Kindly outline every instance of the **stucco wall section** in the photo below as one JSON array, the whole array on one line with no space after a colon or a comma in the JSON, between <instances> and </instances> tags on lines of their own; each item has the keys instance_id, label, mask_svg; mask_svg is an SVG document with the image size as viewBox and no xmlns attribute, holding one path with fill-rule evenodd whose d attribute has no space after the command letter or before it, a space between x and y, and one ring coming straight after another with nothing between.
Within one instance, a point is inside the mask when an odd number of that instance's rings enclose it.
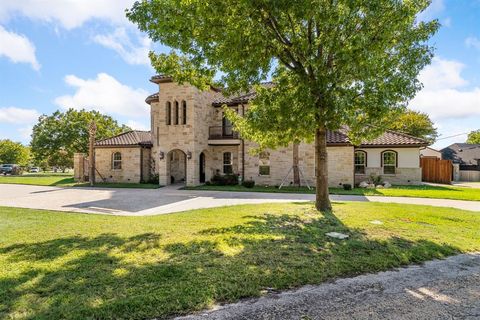
<instances>
[{"instance_id":1,"label":"stucco wall section","mask_svg":"<svg viewBox=\"0 0 480 320\"><path fill-rule=\"evenodd\" d=\"M140 157L141 147L132 147L128 148L124 147L114 148L103 148L95 147L95 157L96 169L105 180L105 182L137 183L141 180L140 171L141 155ZM122 156L122 169L112 169L112 155L116 152L120 152ZM102 178L96 172L95 179L96 182L102 182Z\"/></svg>"},{"instance_id":2,"label":"stucco wall section","mask_svg":"<svg viewBox=\"0 0 480 320\"><path fill-rule=\"evenodd\" d=\"M387 181L393 184L417 184L421 183L422 175L420 165L420 149L416 147L414 148L362 148L356 150L361 150L367 152L367 166L365 175L355 175L355 183L359 183L368 179L371 174L382 177L383 181ZM392 150L397 152L398 160L398 166L394 175L390 174L387 175L383 174L383 169L381 166L381 156L382 152L388 150Z\"/></svg>"}]
</instances>

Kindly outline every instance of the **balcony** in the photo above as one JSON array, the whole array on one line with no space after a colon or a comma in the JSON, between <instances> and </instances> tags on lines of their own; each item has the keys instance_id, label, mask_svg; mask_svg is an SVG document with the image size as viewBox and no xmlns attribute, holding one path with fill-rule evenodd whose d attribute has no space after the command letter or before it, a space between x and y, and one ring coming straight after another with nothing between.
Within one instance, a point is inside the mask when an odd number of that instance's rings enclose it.
<instances>
[{"instance_id":1,"label":"balcony","mask_svg":"<svg viewBox=\"0 0 480 320\"><path fill-rule=\"evenodd\" d=\"M240 140L238 132L234 131L232 126L213 126L209 128L209 142L208 140L209 145L236 145L240 144L241 140Z\"/></svg>"}]
</instances>

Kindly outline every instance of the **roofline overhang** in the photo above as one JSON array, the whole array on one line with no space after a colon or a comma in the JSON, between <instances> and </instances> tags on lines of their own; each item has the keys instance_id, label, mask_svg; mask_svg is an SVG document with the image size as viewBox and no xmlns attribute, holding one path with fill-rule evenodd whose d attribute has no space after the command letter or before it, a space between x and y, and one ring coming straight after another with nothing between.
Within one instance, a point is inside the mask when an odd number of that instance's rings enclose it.
<instances>
[{"instance_id":1,"label":"roofline overhang","mask_svg":"<svg viewBox=\"0 0 480 320\"><path fill-rule=\"evenodd\" d=\"M428 146L429 145L423 144L405 144L397 145L393 144L375 145L368 145L362 144L358 146L354 146L357 148L416 148Z\"/></svg>"},{"instance_id":2,"label":"roofline overhang","mask_svg":"<svg viewBox=\"0 0 480 320\"><path fill-rule=\"evenodd\" d=\"M119 145L95 145L94 148L142 148L140 147L152 148L153 146L153 144L143 144L127 145L123 145L117 144Z\"/></svg>"}]
</instances>

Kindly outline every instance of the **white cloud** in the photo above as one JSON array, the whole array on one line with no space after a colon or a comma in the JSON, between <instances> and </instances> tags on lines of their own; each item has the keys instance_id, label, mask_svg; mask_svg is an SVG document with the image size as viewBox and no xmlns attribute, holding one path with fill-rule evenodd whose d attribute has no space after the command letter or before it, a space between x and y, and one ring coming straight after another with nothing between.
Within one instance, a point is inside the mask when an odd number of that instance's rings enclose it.
<instances>
[{"instance_id":1,"label":"white cloud","mask_svg":"<svg viewBox=\"0 0 480 320\"><path fill-rule=\"evenodd\" d=\"M40 115L38 111L34 109L28 109L13 107L5 107L0 109L0 123L21 124L31 124L37 121Z\"/></svg>"},{"instance_id":2,"label":"white cloud","mask_svg":"<svg viewBox=\"0 0 480 320\"><path fill-rule=\"evenodd\" d=\"M429 7L418 16L419 20L423 21L438 18L438 15L445 10L445 5L444 0L432 0L432 1Z\"/></svg>"},{"instance_id":3,"label":"white cloud","mask_svg":"<svg viewBox=\"0 0 480 320\"><path fill-rule=\"evenodd\" d=\"M149 131L150 129L147 125L141 122L132 120L128 120L126 124L127 126L134 130Z\"/></svg>"},{"instance_id":4,"label":"white cloud","mask_svg":"<svg viewBox=\"0 0 480 320\"><path fill-rule=\"evenodd\" d=\"M480 87L469 87L469 82L462 77L461 72L465 66L457 61L435 58L430 66L428 66L420 73L419 78L425 86L409 104L414 109L428 113L434 119L444 119L480 117Z\"/></svg>"},{"instance_id":5,"label":"white cloud","mask_svg":"<svg viewBox=\"0 0 480 320\"><path fill-rule=\"evenodd\" d=\"M127 24L128 22L125 16L125 9L133 6L134 0L95 0L91 1L81 0L44 0L40 1L36 0L3 0L0 9L0 21L7 21L16 15L21 15L34 20L60 24L64 29L72 29L80 26L90 19L100 19L109 21L115 24Z\"/></svg>"},{"instance_id":6,"label":"white cloud","mask_svg":"<svg viewBox=\"0 0 480 320\"><path fill-rule=\"evenodd\" d=\"M144 117L148 117L149 113L148 105L144 101L148 94L146 90L142 89L135 89L121 83L111 76L105 73L99 73L95 79L82 79L74 75L67 75L64 80L68 85L76 89L75 94L62 96L55 98L55 104L64 108L68 108L94 110L109 114L115 114L127 116Z\"/></svg>"},{"instance_id":7,"label":"white cloud","mask_svg":"<svg viewBox=\"0 0 480 320\"><path fill-rule=\"evenodd\" d=\"M12 32L10 32L5 29L0 25L0 56L4 56L11 60L12 62L17 63L27 63L31 64L32 68L36 70L40 70L40 65L37 60L35 53L35 47L33 44L26 36Z\"/></svg>"},{"instance_id":8,"label":"white cloud","mask_svg":"<svg viewBox=\"0 0 480 320\"><path fill-rule=\"evenodd\" d=\"M17 131L19 132L22 139L27 140L31 138L32 130L33 130L33 126L29 125L29 126L18 128Z\"/></svg>"},{"instance_id":9,"label":"white cloud","mask_svg":"<svg viewBox=\"0 0 480 320\"><path fill-rule=\"evenodd\" d=\"M129 64L151 64L148 55L149 51L151 50L152 42L149 38L136 35L137 39L137 43L132 42L129 35L124 27L117 27L113 33L102 35L97 35L92 38L97 43L114 50Z\"/></svg>"},{"instance_id":10,"label":"white cloud","mask_svg":"<svg viewBox=\"0 0 480 320\"><path fill-rule=\"evenodd\" d=\"M477 50L480 50L480 39L479 39L475 37L468 37L465 41L466 46L469 48L473 48Z\"/></svg>"}]
</instances>

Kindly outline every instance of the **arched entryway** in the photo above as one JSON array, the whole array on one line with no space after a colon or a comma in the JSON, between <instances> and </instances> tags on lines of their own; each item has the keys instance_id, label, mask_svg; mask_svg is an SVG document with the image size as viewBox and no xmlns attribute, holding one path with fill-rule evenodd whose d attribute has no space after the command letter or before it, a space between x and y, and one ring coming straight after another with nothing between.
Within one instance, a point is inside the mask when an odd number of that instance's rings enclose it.
<instances>
[{"instance_id":1,"label":"arched entryway","mask_svg":"<svg viewBox=\"0 0 480 320\"><path fill-rule=\"evenodd\" d=\"M199 156L199 182L201 183L205 183L206 181L206 160L205 153L203 152L201 152Z\"/></svg>"},{"instance_id":2,"label":"arched entryway","mask_svg":"<svg viewBox=\"0 0 480 320\"><path fill-rule=\"evenodd\" d=\"M186 153L179 149L175 149L170 151L167 155L167 174L168 184L181 183L181 182L185 183L187 174L187 158Z\"/></svg>"}]
</instances>

